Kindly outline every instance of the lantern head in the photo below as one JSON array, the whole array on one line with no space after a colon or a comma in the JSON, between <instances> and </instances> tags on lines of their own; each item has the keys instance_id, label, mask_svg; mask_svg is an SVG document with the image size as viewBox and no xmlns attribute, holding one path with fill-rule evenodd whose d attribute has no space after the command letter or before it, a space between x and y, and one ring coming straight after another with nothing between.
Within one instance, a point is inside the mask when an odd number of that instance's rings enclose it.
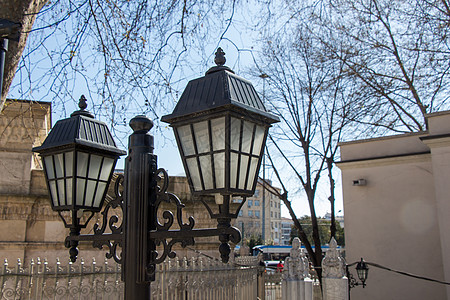
<instances>
[{"instance_id":1,"label":"lantern head","mask_svg":"<svg viewBox=\"0 0 450 300\"><path fill-rule=\"evenodd\" d=\"M256 185L269 127L272 123L279 122L279 118L267 111L252 84L248 81L234 74L232 70L224 65L225 59L222 49L218 48L215 61L217 65L208 70L205 76L189 82L172 114L163 116L161 120L170 124L174 129L176 139L191 190L195 194L211 194L253 196Z\"/></svg>"},{"instance_id":2,"label":"lantern head","mask_svg":"<svg viewBox=\"0 0 450 300\"><path fill-rule=\"evenodd\" d=\"M127 153L117 148L110 132L105 123L94 119L92 114L85 110L86 106L86 100L83 95L80 100L80 110L72 113L71 117L57 122L41 146L33 148L33 152L37 152L41 155L46 180L51 199L52 209L56 211L75 210L81 209L97 213L102 207L118 157Z\"/></svg>"}]
</instances>

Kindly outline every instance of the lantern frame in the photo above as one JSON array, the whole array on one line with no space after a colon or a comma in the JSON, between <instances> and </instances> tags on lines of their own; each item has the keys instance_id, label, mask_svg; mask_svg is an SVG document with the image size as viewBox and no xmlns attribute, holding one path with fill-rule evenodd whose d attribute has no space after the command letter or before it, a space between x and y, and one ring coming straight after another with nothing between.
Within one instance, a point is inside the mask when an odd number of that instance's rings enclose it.
<instances>
[{"instance_id":1,"label":"lantern frame","mask_svg":"<svg viewBox=\"0 0 450 300\"><path fill-rule=\"evenodd\" d=\"M363 259L362 257L361 260L361 261L357 263L356 269L358 278L362 282L363 286L364 287L365 287L365 283L367 279L368 275L368 271L369 269L367 266L367 265Z\"/></svg>"},{"instance_id":2,"label":"lantern frame","mask_svg":"<svg viewBox=\"0 0 450 300\"><path fill-rule=\"evenodd\" d=\"M92 212L97 212L101 210L118 157L127 153L117 147L110 132L105 123L94 119L92 114L85 110L86 106L86 100L83 95L80 100L80 110L72 113L70 118L59 120L54 126L41 146L33 148L33 152L38 152L41 157L47 186L50 196L52 209L59 212L84 210ZM81 164L83 156L88 160ZM108 167L107 174L103 171ZM97 170L91 170L96 166ZM59 189L64 189L63 193ZM58 164L56 161L59 157Z\"/></svg>"},{"instance_id":3,"label":"lantern frame","mask_svg":"<svg viewBox=\"0 0 450 300\"><path fill-rule=\"evenodd\" d=\"M217 52L215 61L217 65L206 72L205 76L190 81L171 115L162 116L161 121L169 123L174 129L176 139L180 154L192 193L196 195L211 194L250 196L254 195L268 131L272 123L279 122L279 118L267 111L251 82L238 76L229 68L223 65L225 61L223 50L219 48ZM212 135L210 121L225 117L223 131L223 149L218 152L223 152L225 156L223 163L225 171L223 186L218 187L216 183L215 154ZM195 139L194 125L204 121L208 121L208 139L210 151L200 153L196 148L193 155L186 153L184 146L188 140L183 140L178 129L189 124L191 137L194 148L199 146ZM200 157L206 155L211 155L211 172L214 176L212 189L205 187L204 178L207 174L202 173ZM243 137L243 127L245 122L253 123L253 130L250 145L251 150L247 152L242 151ZM263 128L263 135L258 153L253 153L255 130L259 127ZM232 134L232 117L241 121L239 135ZM197 169L199 174L193 174L188 162L191 158L197 158ZM237 155L237 169L233 172L237 175L232 178L232 158L233 154ZM238 138L239 149L231 149L235 143L233 137ZM246 177L244 184L238 183L241 175ZM257 159L256 165L252 167L251 159ZM249 160L246 164L241 161L242 157ZM230 182L235 178L236 184ZM241 170L244 166L248 170ZM249 175L251 167L253 172Z\"/></svg>"}]
</instances>

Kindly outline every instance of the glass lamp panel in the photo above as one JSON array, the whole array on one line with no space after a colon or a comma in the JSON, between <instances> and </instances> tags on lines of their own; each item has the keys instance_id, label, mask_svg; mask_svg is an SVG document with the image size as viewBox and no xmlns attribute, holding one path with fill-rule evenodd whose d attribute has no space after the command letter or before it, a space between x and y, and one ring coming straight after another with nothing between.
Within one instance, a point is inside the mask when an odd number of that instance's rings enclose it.
<instances>
[{"instance_id":1,"label":"glass lamp panel","mask_svg":"<svg viewBox=\"0 0 450 300\"><path fill-rule=\"evenodd\" d=\"M258 158L252 157L250 163L250 167L249 171L247 184L246 188L247 190L251 190L252 189L256 174L256 172L258 164Z\"/></svg>"},{"instance_id":2,"label":"glass lamp panel","mask_svg":"<svg viewBox=\"0 0 450 300\"><path fill-rule=\"evenodd\" d=\"M244 121L243 130L242 135L243 133L242 140L242 146L241 151L245 153L250 153L252 140L253 136L254 123L246 121Z\"/></svg>"},{"instance_id":3,"label":"glass lamp panel","mask_svg":"<svg viewBox=\"0 0 450 300\"><path fill-rule=\"evenodd\" d=\"M201 191L202 189L202 187L200 177L200 173L198 168L197 159L195 158L189 158L185 160L188 168L190 178L191 178L193 186L195 191Z\"/></svg>"},{"instance_id":4,"label":"glass lamp panel","mask_svg":"<svg viewBox=\"0 0 450 300\"><path fill-rule=\"evenodd\" d=\"M57 185L58 197L61 204L62 205L66 205L65 196L65 180L63 179L58 179L57 181Z\"/></svg>"},{"instance_id":5,"label":"glass lamp panel","mask_svg":"<svg viewBox=\"0 0 450 300\"><path fill-rule=\"evenodd\" d=\"M82 206L84 201L84 197L86 185L86 180L81 178L77 178L76 181L76 199L75 204L79 206Z\"/></svg>"},{"instance_id":6,"label":"glass lamp panel","mask_svg":"<svg viewBox=\"0 0 450 300\"><path fill-rule=\"evenodd\" d=\"M55 174L53 162L53 156L45 156L44 158L44 162L47 176L48 180L56 179L55 178Z\"/></svg>"},{"instance_id":7,"label":"glass lamp panel","mask_svg":"<svg viewBox=\"0 0 450 300\"><path fill-rule=\"evenodd\" d=\"M199 157L200 162L200 166L204 183L205 189L205 190L214 189L213 180L213 172L211 162L211 156L209 155L204 155Z\"/></svg>"},{"instance_id":8,"label":"glass lamp panel","mask_svg":"<svg viewBox=\"0 0 450 300\"><path fill-rule=\"evenodd\" d=\"M66 204L68 205L72 205L73 203L73 179L71 178L67 179L66 180Z\"/></svg>"},{"instance_id":9,"label":"glass lamp panel","mask_svg":"<svg viewBox=\"0 0 450 300\"><path fill-rule=\"evenodd\" d=\"M230 188L237 188L236 183L238 168L238 154L234 153L230 153Z\"/></svg>"},{"instance_id":10,"label":"glass lamp panel","mask_svg":"<svg viewBox=\"0 0 450 300\"><path fill-rule=\"evenodd\" d=\"M357 269L357 274L359 279L364 282L365 280L366 282L367 276L367 269Z\"/></svg>"},{"instance_id":11,"label":"glass lamp panel","mask_svg":"<svg viewBox=\"0 0 450 300\"><path fill-rule=\"evenodd\" d=\"M224 188L225 186L225 152L220 152L222 153L218 153L214 154L214 165L215 171L216 187L217 189Z\"/></svg>"},{"instance_id":12,"label":"glass lamp panel","mask_svg":"<svg viewBox=\"0 0 450 300\"><path fill-rule=\"evenodd\" d=\"M212 137L213 151L217 151L225 149L225 116L220 118L213 119L209 122L211 122L211 133Z\"/></svg>"},{"instance_id":13,"label":"glass lamp panel","mask_svg":"<svg viewBox=\"0 0 450 300\"><path fill-rule=\"evenodd\" d=\"M105 183L107 182L98 182L97 190L95 196L94 200L93 207L98 208L100 207L101 203L105 190L107 184Z\"/></svg>"},{"instance_id":14,"label":"glass lamp panel","mask_svg":"<svg viewBox=\"0 0 450 300\"><path fill-rule=\"evenodd\" d=\"M77 176L87 177L87 172L89 155L87 153L79 152L77 154ZM77 189L78 191L78 186Z\"/></svg>"},{"instance_id":15,"label":"glass lamp panel","mask_svg":"<svg viewBox=\"0 0 450 300\"><path fill-rule=\"evenodd\" d=\"M238 118L231 117L230 134L230 140L231 138L230 145L232 150L240 151L239 150L240 134L241 120L237 119Z\"/></svg>"},{"instance_id":16,"label":"glass lamp panel","mask_svg":"<svg viewBox=\"0 0 450 300\"><path fill-rule=\"evenodd\" d=\"M245 155L241 155L241 159L239 171L239 189L245 189L246 185L247 173L249 160L249 156Z\"/></svg>"},{"instance_id":17,"label":"glass lamp panel","mask_svg":"<svg viewBox=\"0 0 450 300\"><path fill-rule=\"evenodd\" d=\"M99 178L99 174L101 170L102 163L103 157L98 155L95 155L91 154L89 165L89 167L88 178L93 179L97 179Z\"/></svg>"},{"instance_id":18,"label":"glass lamp panel","mask_svg":"<svg viewBox=\"0 0 450 300\"><path fill-rule=\"evenodd\" d=\"M108 181L109 178L114 164L114 159L105 157L103 163L99 179L103 181Z\"/></svg>"},{"instance_id":19,"label":"glass lamp panel","mask_svg":"<svg viewBox=\"0 0 450 300\"><path fill-rule=\"evenodd\" d=\"M66 177L74 176L73 175L73 163L74 152L68 152L64 154L65 160L65 167ZM69 189L68 190L69 192Z\"/></svg>"},{"instance_id":20,"label":"glass lamp panel","mask_svg":"<svg viewBox=\"0 0 450 300\"><path fill-rule=\"evenodd\" d=\"M210 152L209 134L208 123L207 121L204 121L193 124L193 126L196 142L198 154L209 152Z\"/></svg>"},{"instance_id":21,"label":"glass lamp panel","mask_svg":"<svg viewBox=\"0 0 450 300\"><path fill-rule=\"evenodd\" d=\"M54 163L56 174L56 178L60 178L64 177L64 155L63 153L59 153L59 154L54 155Z\"/></svg>"},{"instance_id":22,"label":"glass lamp panel","mask_svg":"<svg viewBox=\"0 0 450 300\"><path fill-rule=\"evenodd\" d=\"M49 181L49 184L51 196L53 204L54 208L55 207L59 206L58 200L58 196L56 186L56 181Z\"/></svg>"},{"instance_id":23,"label":"glass lamp panel","mask_svg":"<svg viewBox=\"0 0 450 300\"><path fill-rule=\"evenodd\" d=\"M254 155L260 155L260 153L264 138L265 134L265 129L263 126L257 125L256 126L254 141L252 153Z\"/></svg>"},{"instance_id":24,"label":"glass lamp panel","mask_svg":"<svg viewBox=\"0 0 450 300\"><path fill-rule=\"evenodd\" d=\"M191 128L190 125L184 125L186 126L181 126L175 129L177 130L178 136L183 152L184 155L187 156L195 154L194 142L193 141L193 136L191 132Z\"/></svg>"},{"instance_id":25,"label":"glass lamp panel","mask_svg":"<svg viewBox=\"0 0 450 300\"><path fill-rule=\"evenodd\" d=\"M95 190L97 182L93 180L88 180L86 189L86 193L84 205L90 207L94 206L93 205L95 193Z\"/></svg>"}]
</instances>

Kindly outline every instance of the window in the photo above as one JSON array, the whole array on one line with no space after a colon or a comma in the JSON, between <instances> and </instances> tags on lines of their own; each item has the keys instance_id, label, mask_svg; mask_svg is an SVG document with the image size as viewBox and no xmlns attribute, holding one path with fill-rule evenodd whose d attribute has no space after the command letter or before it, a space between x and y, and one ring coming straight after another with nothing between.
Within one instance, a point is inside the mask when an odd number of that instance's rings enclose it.
<instances>
[{"instance_id":1,"label":"window","mask_svg":"<svg viewBox=\"0 0 450 300\"><path fill-rule=\"evenodd\" d=\"M244 224L242 221L239 221L239 228L243 228Z\"/></svg>"},{"instance_id":2,"label":"window","mask_svg":"<svg viewBox=\"0 0 450 300\"><path fill-rule=\"evenodd\" d=\"M251 217L253 216L253 211L251 210L248 211L248 216Z\"/></svg>"},{"instance_id":3,"label":"window","mask_svg":"<svg viewBox=\"0 0 450 300\"><path fill-rule=\"evenodd\" d=\"M271 210L271 216L273 219L273 212Z\"/></svg>"},{"instance_id":4,"label":"window","mask_svg":"<svg viewBox=\"0 0 450 300\"><path fill-rule=\"evenodd\" d=\"M233 203L242 203L242 198L233 198Z\"/></svg>"},{"instance_id":5,"label":"window","mask_svg":"<svg viewBox=\"0 0 450 300\"><path fill-rule=\"evenodd\" d=\"M273 206L273 201L270 201L270 204L272 208Z\"/></svg>"},{"instance_id":6,"label":"window","mask_svg":"<svg viewBox=\"0 0 450 300\"><path fill-rule=\"evenodd\" d=\"M275 222L275 228L278 228L278 223Z\"/></svg>"},{"instance_id":7,"label":"window","mask_svg":"<svg viewBox=\"0 0 450 300\"><path fill-rule=\"evenodd\" d=\"M256 218L260 218L260 211L258 210L256 211L255 212L255 216Z\"/></svg>"},{"instance_id":8,"label":"window","mask_svg":"<svg viewBox=\"0 0 450 300\"><path fill-rule=\"evenodd\" d=\"M255 221L255 227L260 227L260 222L259 221Z\"/></svg>"},{"instance_id":9,"label":"window","mask_svg":"<svg viewBox=\"0 0 450 300\"><path fill-rule=\"evenodd\" d=\"M234 198L233 201L233 203L242 203L243 199L241 198Z\"/></svg>"},{"instance_id":10,"label":"window","mask_svg":"<svg viewBox=\"0 0 450 300\"><path fill-rule=\"evenodd\" d=\"M260 201L258 200L254 200L254 206L260 206Z\"/></svg>"},{"instance_id":11,"label":"window","mask_svg":"<svg viewBox=\"0 0 450 300\"><path fill-rule=\"evenodd\" d=\"M258 190L255 190L254 197L258 197L260 193L260 190L256 189Z\"/></svg>"},{"instance_id":12,"label":"window","mask_svg":"<svg viewBox=\"0 0 450 300\"><path fill-rule=\"evenodd\" d=\"M248 207L251 207L253 205L253 201L252 200L248 200L247 203L248 203Z\"/></svg>"},{"instance_id":13,"label":"window","mask_svg":"<svg viewBox=\"0 0 450 300\"><path fill-rule=\"evenodd\" d=\"M243 216L243 212L244 211L240 210L238 216L242 216L241 217Z\"/></svg>"},{"instance_id":14,"label":"window","mask_svg":"<svg viewBox=\"0 0 450 300\"><path fill-rule=\"evenodd\" d=\"M248 226L251 227L253 227L253 223L251 220L249 223L248 221Z\"/></svg>"}]
</instances>

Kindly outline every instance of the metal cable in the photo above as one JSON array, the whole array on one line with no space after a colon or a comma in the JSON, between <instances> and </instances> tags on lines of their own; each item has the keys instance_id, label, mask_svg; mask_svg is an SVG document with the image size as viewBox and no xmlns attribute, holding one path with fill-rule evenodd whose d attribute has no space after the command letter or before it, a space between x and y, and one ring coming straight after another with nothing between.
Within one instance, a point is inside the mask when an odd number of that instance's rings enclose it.
<instances>
[{"instance_id":1,"label":"metal cable","mask_svg":"<svg viewBox=\"0 0 450 300\"><path fill-rule=\"evenodd\" d=\"M388 271L393 272L398 274L407 276L412 277L418 279L429 281L437 283L446 285L450 285L450 283L438 280L425 277L409 273L402 271L395 270L381 265L376 263L368 262L365 264Z\"/></svg>"}]
</instances>

